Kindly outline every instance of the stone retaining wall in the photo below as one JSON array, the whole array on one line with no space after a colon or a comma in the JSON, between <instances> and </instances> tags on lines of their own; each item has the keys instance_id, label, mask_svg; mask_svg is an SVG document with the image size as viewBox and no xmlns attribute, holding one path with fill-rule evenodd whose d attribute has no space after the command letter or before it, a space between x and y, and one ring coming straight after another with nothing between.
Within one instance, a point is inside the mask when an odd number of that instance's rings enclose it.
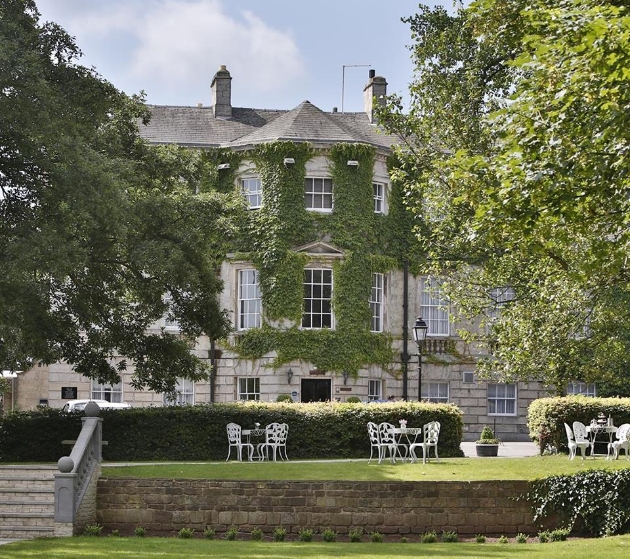
<instances>
[{"instance_id":1,"label":"stone retaining wall","mask_svg":"<svg viewBox=\"0 0 630 559\"><path fill-rule=\"evenodd\" d=\"M361 528L368 533L374 531L388 535L411 535L433 530L439 533L443 530L455 531L462 536L479 534L512 536L521 533L533 535L540 530L533 525L531 509L527 502L514 500L515 496L527 493L528 482L520 481L445 482L356 482L336 481L314 482L187 480L103 478L98 483L97 520L107 533L115 529L122 535L132 535L136 527L144 527L149 536L174 536L182 527L193 528L199 533L209 527L220 533L233 525L246 534L256 527L269 534L279 525L294 534L305 528L316 530L331 528L344 535L353 529Z\"/></svg>"}]
</instances>

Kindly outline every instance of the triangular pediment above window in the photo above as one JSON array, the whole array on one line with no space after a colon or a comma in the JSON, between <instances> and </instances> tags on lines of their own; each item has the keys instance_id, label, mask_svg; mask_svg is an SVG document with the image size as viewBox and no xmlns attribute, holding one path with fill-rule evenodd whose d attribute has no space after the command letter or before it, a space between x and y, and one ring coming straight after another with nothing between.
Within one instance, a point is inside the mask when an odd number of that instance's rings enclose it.
<instances>
[{"instance_id":1,"label":"triangular pediment above window","mask_svg":"<svg viewBox=\"0 0 630 559\"><path fill-rule=\"evenodd\" d=\"M298 252L312 254L324 255L343 256L344 252L330 244L319 241L297 247L294 251Z\"/></svg>"}]
</instances>

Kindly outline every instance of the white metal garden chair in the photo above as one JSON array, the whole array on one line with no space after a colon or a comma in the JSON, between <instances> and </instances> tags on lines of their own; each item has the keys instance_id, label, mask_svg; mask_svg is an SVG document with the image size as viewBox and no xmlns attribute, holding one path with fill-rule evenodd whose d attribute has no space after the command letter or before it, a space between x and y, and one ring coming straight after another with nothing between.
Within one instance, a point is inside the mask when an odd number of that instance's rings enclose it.
<instances>
[{"instance_id":1,"label":"white metal garden chair","mask_svg":"<svg viewBox=\"0 0 630 559\"><path fill-rule=\"evenodd\" d=\"M573 422L574 430L566 423L564 423L568 441L569 457L570 460L574 459L579 448L582 458L583 460L586 453L586 449L590 447L590 442L586 437L586 428L581 422ZM574 434L577 423L577 432Z\"/></svg>"},{"instance_id":2,"label":"white metal garden chair","mask_svg":"<svg viewBox=\"0 0 630 559\"><path fill-rule=\"evenodd\" d=\"M229 444L227 461L229 460L232 448L236 448L237 456L238 461L242 461L242 450L244 446L249 449L249 461L252 461L252 457L254 448L252 444L248 443L243 443L242 440L241 426L235 423L229 423L226 428L227 430L228 442Z\"/></svg>"},{"instance_id":3,"label":"white metal garden chair","mask_svg":"<svg viewBox=\"0 0 630 559\"><path fill-rule=\"evenodd\" d=\"M625 450L626 455L626 459L630 459L629 452L630 454L630 424L626 423L618 427L616 434L616 440L609 444L609 448L608 457L616 460L619 456L620 450Z\"/></svg>"},{"instance_id":4,"label":"white metal garden chair","mask_svg":"<svg viewBox=\"0 0 630 559\"><path fill-rule=\"evenodd\" d=\"M286 444L288 435L289 427L287 423L279 423L275 422L266 426L266 438L265 442L258 445L258 453L261 458L269 459L269 449L272 450L273 461L276 461L278 455L281 460L289 460L286 451Z\"/></svg>"},{"instance_id":5,"label":"white metal garden chair","mask_svg":"<svg viewBox=\"0 0 630 559\"><path fill-rule=\"evenodd\" d=\"M411 462L417 462L417 456L415 450L417 448L421 448L423 455L423 463L424 465L429 457L430 449L433 448L435 457L439 462L438 450L437 446L439 437L440 427L440 422L434 421L423 426L423 442L411 444L410 447Z\"/></svg>"}]
</instances>

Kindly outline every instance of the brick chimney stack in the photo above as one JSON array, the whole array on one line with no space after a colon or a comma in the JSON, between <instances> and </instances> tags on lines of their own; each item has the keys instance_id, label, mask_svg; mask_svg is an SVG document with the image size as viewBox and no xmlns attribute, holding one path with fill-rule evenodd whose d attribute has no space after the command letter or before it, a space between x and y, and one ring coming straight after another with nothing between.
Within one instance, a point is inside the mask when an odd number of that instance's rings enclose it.
<instances>
[{"instance_id":1,"label":"brick chimney stack","mask_svg":"<svg viewBox=\"0 0 630 559\"><path fill-rule=\"evenodd\" d=\"M375 74L375 70L369 70L369 80L364 89L364 111L367 113L370 123L374 123L374 110L376 105L384 105L387 92L387 83L384 77L376 76Z\"/></svg>"},{"instance_id":2,"label":"brick chimney stack","mask_svg":"<svg viewBox=\"0 0 630 559\"><path fill-rule=\"evenodd\" d=\"M225 65L221 65L219 69L216 73L212 81L211 87L212 91L212 105L213 113L216 118L229 118L232 116L231 95L231 76Z\"/></svg>"}]
</instances>

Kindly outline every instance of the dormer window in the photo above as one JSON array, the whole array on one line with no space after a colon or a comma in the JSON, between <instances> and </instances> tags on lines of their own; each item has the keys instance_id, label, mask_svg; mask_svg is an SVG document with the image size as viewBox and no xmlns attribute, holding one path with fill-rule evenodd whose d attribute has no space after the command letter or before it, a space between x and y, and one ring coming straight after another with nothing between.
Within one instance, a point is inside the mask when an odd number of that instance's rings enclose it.
<instances>
[{"instance_id":1,"label":"dormer window","mask_svg":"<svg viewBox=\"0 0 630 559\"><path fill-rule=\"evenodd\" d=\"M305 178L305 206L307 210L323 212L331 212L333 207L333 186L332 179L326 178Z\"/></svg>"},{"instance_id":2,"label":"dormer window","mask_svg":"<svg viewBox=\"0 0 630 559\"><path fill-rule=\"evenodd\" d=\"M241 190L250 210L251 209L259 209L262 205L262 184L260 178L253 177L255 178L247 178L241 179Z\"/></svg>"}]
</instances>

